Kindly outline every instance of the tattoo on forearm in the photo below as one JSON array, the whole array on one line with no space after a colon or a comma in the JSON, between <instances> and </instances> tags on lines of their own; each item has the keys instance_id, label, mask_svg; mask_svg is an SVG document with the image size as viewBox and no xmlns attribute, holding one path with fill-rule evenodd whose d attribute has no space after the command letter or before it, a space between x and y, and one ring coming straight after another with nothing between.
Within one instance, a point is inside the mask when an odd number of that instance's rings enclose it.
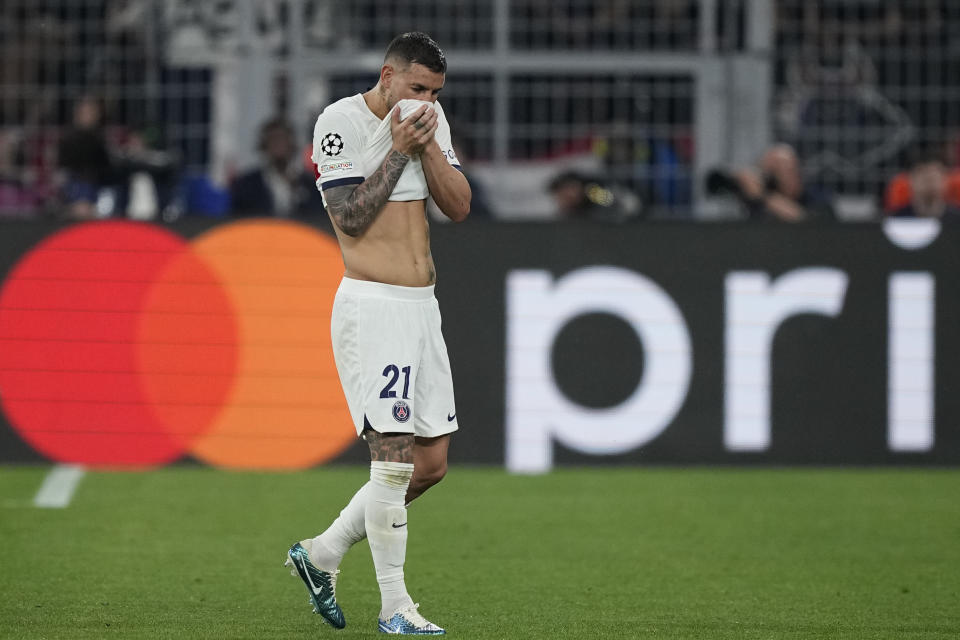
<instances>
[{"instance_id":1,"label":"tattoo on forearm","mask_svg":"<svg viewBox=\"0 0 960 640\"><path fill-rule=\"evenodd\" d=\"M381 434L368 428L363 432L369 447L372 461L384 461L413 463L413 452L415 440L413 434Z\"/></svg>"},{"instance_id":2,"label":"tattoo on forearm","mask_svg":"<svg viewBox=\"0 0 960 640\"><path fill-rule=\"evenodd\" d=\"M326 193L327 209L343 232L352 237L362 234L376 218L386 203L411 157L392 149L380 167L361 184L355 188L335 188Z\"/></svg>"}]
</instances>

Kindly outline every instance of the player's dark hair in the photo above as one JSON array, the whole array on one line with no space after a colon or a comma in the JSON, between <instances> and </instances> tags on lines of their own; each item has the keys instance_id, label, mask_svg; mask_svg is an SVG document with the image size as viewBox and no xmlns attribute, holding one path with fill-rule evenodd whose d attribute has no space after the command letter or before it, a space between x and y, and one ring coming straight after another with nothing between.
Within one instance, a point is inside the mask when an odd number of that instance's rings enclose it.
<instances>
[{"instance_id":1,"label":"player's dark hair","mask_svg":"<svg viewBox=\"0 0 960 640\"><path fill-rule=\"evenodd\" d=\"M398 36L389 44L385 56L385 61L392 58L401 60L411 64L419 64L436 73L446 73L446 60L443 52L437 43L428 34L421 32L407 32Z\"/></svg>"}]
</instances>

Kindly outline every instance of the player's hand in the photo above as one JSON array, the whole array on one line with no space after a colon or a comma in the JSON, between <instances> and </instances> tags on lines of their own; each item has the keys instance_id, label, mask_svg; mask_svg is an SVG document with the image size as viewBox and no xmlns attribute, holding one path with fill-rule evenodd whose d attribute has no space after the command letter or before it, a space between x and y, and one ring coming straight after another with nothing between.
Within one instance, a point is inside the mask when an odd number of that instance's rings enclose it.
<instances>
[{"instance_id":1,"label":"player's hand","mask_svg":"<svg viewBox=\"0 0 960 640\"><path fill-rule=\"evenodd\" d=\"M439 126L438 115L436 111L423 104L419 109L402 121L400 119L400 108L395 106L391 118L391 131L393 138L393 149L410 156L419 155L428 143L432 141Z\"/></svg>"}]
</instances>

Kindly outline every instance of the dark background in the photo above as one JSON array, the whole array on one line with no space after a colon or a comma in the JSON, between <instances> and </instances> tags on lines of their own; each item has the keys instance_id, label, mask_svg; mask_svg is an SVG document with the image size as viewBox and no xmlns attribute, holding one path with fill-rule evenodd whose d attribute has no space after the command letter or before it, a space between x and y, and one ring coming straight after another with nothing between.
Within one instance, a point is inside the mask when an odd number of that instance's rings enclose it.
<instances>
[{"instance_id":1,"label":"dark background","mask_svg":"<svg viewBox=\"0 0 960 640\"><path fill-rule=\"evenodd\" d=\"M542 269L557 277L586 266L611 265L633 270L653 280L672 297L685 318L691 338L693 369L688 396L674 421L659 437L630 453L605 457L587 456L556 445L555 464L642 463L689 464L960 464L960 403L953 382L960 377L960 284L960 230L947 226L930 246L914 252L900 249L888 241L879 225L801 226L733 224L697 225L663 223L618 227L584 223L495 225L471 221L461 225L434 224L432 245L438 273L437 291L455 380L460 431L455 435L450 454L451 463L504 463L505 280L510 269ZM760 453L730 453L723 448L724 277L732 270L761 270L774 278L793 269L816 266L841 269L850 277L841 313L836 317L809 315L790 318L777 330L772 351L771 447ZM887 448L887 400L888 280L893 271L928 271L936 278L935 447L927 453L893 453ZM631 392L643 371L643 345L623 321L609 314L590 314L573 319L560 332L551 356L558 386L574 401L592 407L615 406ZM6 224L0 236L0 274L4 274L37 242L64 225ZM18 438L0 415L0 461L36 462L42 459ZM170 228L188 238L217 223L191 220ZM360 441L338 459L344 462L368 462L366 447Z\"/></svg>"}]
</instances>

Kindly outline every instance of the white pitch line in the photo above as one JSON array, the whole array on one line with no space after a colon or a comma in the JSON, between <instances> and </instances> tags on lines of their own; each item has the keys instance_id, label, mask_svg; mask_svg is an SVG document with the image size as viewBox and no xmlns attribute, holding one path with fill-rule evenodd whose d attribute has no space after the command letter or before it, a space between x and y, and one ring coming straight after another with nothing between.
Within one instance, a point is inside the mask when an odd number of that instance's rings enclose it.
<instances>
[{"instance_id":1,"label":"white pitch line","mask_svg":"<svg viewBox=\"0 0 960 640\"><path fill-rule=\"evenodd\" d=\"M78 485L85 473L83 467L75 465L57 465L48 473L33 500L34 507L43 508L63 508L68 506Z\"/></svg>"}]
</instances>

